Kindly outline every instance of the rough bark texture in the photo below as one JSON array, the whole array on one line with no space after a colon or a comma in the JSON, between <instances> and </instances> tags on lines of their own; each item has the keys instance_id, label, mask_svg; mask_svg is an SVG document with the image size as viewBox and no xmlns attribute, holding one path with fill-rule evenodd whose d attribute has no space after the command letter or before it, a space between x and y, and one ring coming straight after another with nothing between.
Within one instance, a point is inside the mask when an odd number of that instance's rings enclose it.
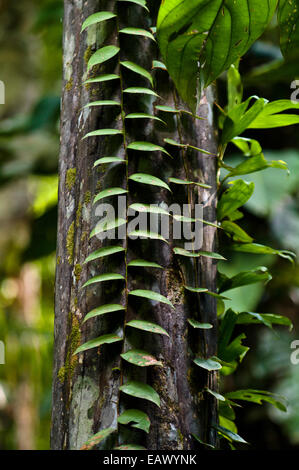
<instances>
[{"instance_id":1,"label":"rough bark texture","mask_svg":"<svg viewBox=\"0 0 299 470\"><path fill-rule=\"evenodd\" d=\"M115 283L104 290L98 287L87 290L79 288L92 275L107 271L107 262L83 265L86 255L103 244L98 240L89 240L89 234L95 223L95 216L91 202L99 189L120 185L122 165L108 165L104 171L93 171L93 162L101 156L124 155L121 138L80 140L87 131L107 127L117 127L122 124L113 110L82 110L82 106L92 100L119 97L119 81L114 81L103 86L81 86L86 72L86 61L99 45L118 43L113 22L90 28L89 33L79 34L83 20L95 11L115 9L115 0L65 0L64 37L64 86L62 102L58 237L56 287L52 444L52 449L78 449L92 435L99 430L116 425L118 407L123 408L130 403L135 409L137 401L122 396L119 404L119 386L122 379L119 371L121 346L112 345L88 352L78 358L71 356L78 345L96 336L111 332L111 317L82 323L85 314L93 308L107 302L125 302L122 284ZM216 438L211 424L217 421L217 404L203 391L204 387L217 388L217 375L203 373L191 363L191 356L199 352L208 357L216 353L216 303L214 298L207 296L187 295L183 287L184 281L216 291L216 265L211 259L203 258L194 262L172 255L173 240L169 245L158 242L138 240L128 244L128 258L143 258L163 264L164 269L155 271L138 268L130 273L128 287L152 289L168 297L175 306L175 312L162 304L153 305L137 299L130 300L126 321L136 317L156 321L169 332L170 337L128 332L126 346L145 347L163 360L164 367L139 372L132 367L125 368L125 377L133 377L151 384L161 396L161 408L139 403L149 414L152 424L146 445L150 449L189 449L195 446L190 433L196 433L206 442L215 443ZM129 159L129 172L148 172L166 180L170 176L209 183L213 190L174 188L173 194L136 184L130 185L130 197L134 202L155 203L181 203L204 203L204 218L215 223L216 189L216 159L196 152L174 150L172 161L157 153L145 156L132 152ZM128 140L146 140L162 144L166 136L216 153L217 141L213 124L213 90L209 90L201 97L197 113L204 117L205 121L171 115L161 115L167 122L168 128L148 122L127 126ZM121 58L135 61L149 70L157 52L149 40L124 38L121 43ZM145 10L138 7L120 6L120 25L137 25L147 28L153 24L159 2L150 2L153 18L146 17ZM182 107L166 72L161 70L155 72L157 91L165 100L160 104ZM152 99L133 98L126 103L129 112L152 110ZM215 251L216 229L205 225L202 250ZM186 320L190 317L214 324L214 328L198 334L191 331ZM123 257L117 254L109 258L109 271L124 272ZM124 86L147 85L145 81L129 73L124 77ZM121 311L113 316L113 328L122 330L123 320ZM116 60L109 63L109 73L118 70L119 65ZM141 434L136 432L135 443Z\"/></svg>"}]
</instances>

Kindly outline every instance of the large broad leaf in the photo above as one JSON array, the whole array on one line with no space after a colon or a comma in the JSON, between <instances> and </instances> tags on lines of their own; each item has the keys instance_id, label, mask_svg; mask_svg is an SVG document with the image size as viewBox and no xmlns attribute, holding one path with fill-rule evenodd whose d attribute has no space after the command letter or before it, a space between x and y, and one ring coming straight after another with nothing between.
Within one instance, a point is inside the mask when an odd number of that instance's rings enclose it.
<instances>
[{"instance_id":1,"label":"large broad leaf","mask_svg":"<svg viewBox=\"0 0 299 470\"><path fill-rule=\"evenodd\" d=\"M124 338L122 338L114 334L108 334L93 339L83 344L79 347L78 347L74 353L74 355L96 347L98 347L104 344L108 344L120 341Z\"/></svg>"},{"instance_id":2,"label":"large broad leaf","mask_svg":"<svg viewBox=\"0 0 299 470\"><path fill-rule=\"evenodd\" d=\"M277 0L164 0L161 5L159 13L157 26L158 42L168 70L176 85L183 99L194 108L195 98L199 75L200 81L204 86L208 85L248 50L258 37L262 34L275 11Z\"/></svg>"},{"instance_id":3,"label":"large broad leaf","mask_svg":"<svg viewBox=\"0 0 299 470\"><path fill-rule=\"evenodd\" d=\"M229 216L235 212L239 208L243 206L250 198L253 193L254 189L254 183L248 183L242 180L237 180L232 183L229 187L222 195L219 201L217 209L218 219L221 220Z\"/></svg>"},{"instance_id":4,"label":"large broad leaf","mask_svg":"<svg viewBox=\"0 0 299 470\"><path fill-rule=\"evenodd\" d=\"M259 267L253 270L239 273L233 277L229 278L222 274L220 276L220 281L219 292L223 292L243 286L253 284L259 282L269 282L272 278L266 267Z\"/></svg>"},{"instance_id":5,"label":"large broad leaf","mask_svg":"<svg viewBox=\"0 0 299 470\"><path fill-rule=\"evenodd\" d=\"M91 437L81 448L81 450L90 450L101 442L105 439L111 434L117 430L114 428L106 428L108 429L104 429L99 432Z\"/></svg>"},{"instance_id":6,"label":"large broad leaf","mask_svg":"<svg viewBox=\"0 0 299 470\"><path fill-rule=\"evenodd\" d=\"M226 144L236 137L243 133L250 125L253 121L257 118L264 108L267 102L265 99L252 96L244 102L237 106L232 109L225 118L223 126L223 130L222 134L221 139L222 144ZM250 107L252 100L254 100L254 104Z\"/></svg>"},{"instance_id":7,"label":"large broad leaf","mask_svg":"<svg viewBox=\"0 0 299 470\"><path fill-rule=\"evenodd\" d=\"M299 15L298 0L279 0L278 16L278 20L280 31L280 42L282 54L286 57L296 57L294 54L298 52L299 46Z\"/></svg>"},{"instance_id":8,"label":"large broad leaf","mask_svg":"<svg viewBox=\"0 0 299 470\"><path fill-rule=\"evenodd\" d=\"M255 254L266 254L277 255L290 261L293 262L293 258L297 256L293 252L286 250L277 250L273 248L264 245L253 243L249 244L245 243L247 244L236 244L232 245L232 249L235 251L248 253Z\"/></svg>"},{"instance_id":9,"label":"large broad leaf","mask_svg":"<svg viewBox=\"0 0 299 470\"><path fill-rule=\"evenodd\" d=\"M273 324L287 326L291 329L292 327L292 323L290 319L284 316L279 315L275 314L265 313L246 312L242 312L237 315L236 324L263 324L271 329Z\"/></svg>"},{"instance_id":10,"label":"large broad leaf","mask_svg":"<svg viewBox=\"0 0 299 470\"><path fill-rule=\"evenodd\" d=\"M145 331L147 331L153 333L169 336L167 332L161 327L158 325L154 323L149 322L140 320L132 320L125 325L128 326Z\"/></svg>"},{"instance_id":11,"label":"large broad leaf","mask_svg":"<svg viewBox=\"0 0 299 470\"><path fill-rule=\"evenodd\" d=\"M150 290L134 290L129 292L130 295L146 298L153 301L160 302L164 303L174 308L171 302L164 296L160 294Z\"/></svg>"},{"instance_id":12,"label":"large broad leaf","mask_svg":"<svg viewBox=\"0 0 299 470\"><path fill-rule=\"evenodd\" d=\"M85 317L83 321L83 323L87 321L88 319L103 315L107 313L109 313L117 311L125 310L125 307L119 304L108 304L101 306L94 309L88 313Z\"/></svg>"},{"instance_id":13,"label":"large broad leaf","mask_svg":"<svg viewBox=\"0 0 299 470\"><path fill-rule=\"evenodd\" d=\"M226 394L225 397L231 400L239 400L251 402L258 404L262 404L264 401L271 404L280 410L286 412L287 410L285 405L281 399L270 392L259 390L245 389L247 390L240 390L232 392Z\"/></svg>"},{"instance_id":14,"label":"large broad leaf","mask_svg":"<svg viewBox=\"0 0 299 470\"><path fill-rule=\"evenodd\" d=\"M157 365L162 366L162 363L159 361L153 356L147 352L142 350L133 349L121 354L122 358L132 364L142 367L153 366Z\"/></svg>"},{"instance_id":15,"label":"large broad leaf","mask_svg":"<svg viewBox=\"0 0 299 470\"><path fill-rule=\"evenodd\" d=\"M135 381L131 381L120 387L120 390L124 393L129 395L132 396L150 401L156 404L156 405L160 407L160 398L156 391L150 386L146 384L139 382Z\"/></svg>"},{"instance_id":16,"label":"large broad leaf","mask_svg":"<svg viewBox=\"0 0 299 470\"><path fill-rule=\"evenodd\" d=\"M299 123L299 115L293 114L279 114L290 109L299 110L299 103L294 103L290 100L279 100L272 102L268 103L264 108L250 124L247 128L258 129L264 129L280 127L287 126Z\"/></svg>"},{"instance_id":17,"label":"large broad leaf","mask_svg":"<svg viewBox=\"0 0 299 470\"><path fill-rule=\"evenodd\" d=\"M118 418L118 422L125 425L128 424L133 423L135 423L130 425L135 428L141 429L148 433L150 428L150 420L146 413L142 411L135 409L131 409L124 411Z\"/></svg>"}]
</instances>

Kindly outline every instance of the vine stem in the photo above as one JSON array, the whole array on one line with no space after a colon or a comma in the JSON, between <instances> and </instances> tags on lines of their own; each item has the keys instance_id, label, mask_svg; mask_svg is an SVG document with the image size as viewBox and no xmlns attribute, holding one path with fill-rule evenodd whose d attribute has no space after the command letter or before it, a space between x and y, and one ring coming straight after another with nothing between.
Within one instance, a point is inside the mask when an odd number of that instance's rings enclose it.
<instances>
[{"instance_id":1,"label":"vine stem","mask_svg":"<svg viewBox=\"0 0 299 470\"><path fill-rule=\"evenodd\" d=\"M126 352L125 351L125 334L127 318L128 306L128 297L129 293L128 286L128 204L129 182L128 154L127 145L128 147L127 138L125 121L124 100L124 91L123 78L121 66L120 54L118 54L118 70L120 82L120 100L121 116L123 136L123 144L125 161L126 171L125 177L126 179L126 189L127 193L126 198L126 236L124 246L125 250L124 254L125 270L125 308L124 315L123 332L123 336L122 353ZM116 17L116 28L119 47L120 47L120 37L119 33L120 31L118 14ZM122 386L124 382L124 376L123 369L121 366L120 379L120 386ZM117 413L118 417L120 414L120 389L118 395ZM119 434L118 439L119 441Z\"/></svg>"}]
</instances>

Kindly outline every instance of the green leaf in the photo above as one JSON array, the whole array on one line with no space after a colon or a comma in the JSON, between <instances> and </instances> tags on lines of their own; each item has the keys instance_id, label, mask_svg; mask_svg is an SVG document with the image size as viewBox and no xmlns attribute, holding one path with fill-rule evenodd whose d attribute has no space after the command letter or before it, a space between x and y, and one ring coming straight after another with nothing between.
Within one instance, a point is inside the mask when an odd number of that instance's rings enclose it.
<instances>
[{"instance_id":1,"label":"green leaf","mask_svg":"<svg viewBox=\"0 0 299 470\"><path fill-rule=\"evenodd\" d=\"M264 245L253 243L249 244L233 244L231 248L235 251L248 253L255 254L266 254L277 255L290 261L293 262L293 258L297 256L293 252L286 250L277 250L273 248Z\"/></svg>"},{"instance_id":2,"label":"green leaf","mask_svg":"<svg viewBox=\"0 0 299 470\"><path fill-rule=\"evenodd\" d=\"M122 60L121 65L134 72L140 75L149 80L152 86L153 86L153 79L151 75L147 70L140 66L130 61L123 61Z\"/></svg>"},{"instance_id":3,"label":"green leaf","mask_svg":"<svg viewBox=\"0 0 299 470\"><path fill-rule=\"evenodd\" d=\"M144 367L157 365L162 366L162 363L156 359L156 358L145 351L141 350L133 349L121 354L122 358L128 362L133 364L137 366Z\"/></svg>"},{"instance_id":4,"label":"green leaf","mask_svg":"<svg viewBox=\"0 0 299 470\"><path fill-rule=\"evenodd\" d=\"M93 284L107 281L118 280L124 280L124 278L121 274L113 273L105 273L107 274L98 275L88 280L82 287L83 288Z\"/></svg>"},{"instance_id":5,"label":"green leaf","mask_svg":"<svg viewBox=\"0 0 299 470\"><path fill-rule=\"evenodd\" d=\"M141 259L136 259L134 260L133 260L128 263L128 267L141 267L156 268L163 269L163 267L156 263L148 261Z\"/></svg>"},{"instance_id":6,"label":"green leaf","mask_svg":"<svg viewBox=\"0 0 299 470\"><path fill-rule=\"evenodd\" d=\"M233 277L229 278L221 274L221 281L219 287L219 292L223 292L240 287L247 285L253 284L259 282L269 282L272 278L266 267L259 267L253 270L239 273Z\"/></svg>"},{"instance_id":7,"label":"green leaf","mask_svg":"<svg viewBox=\"0 0 299 470\"><path fill-rule=\"evenodd\" d=\"M296 57L299 47L299 18L298 1L296 0L292 1L288 0L280 0L278 10L278 21L280 32L280 42L281 50L283 54L286 58L291 57Z\"/></svg>"},{"instance_id":8,"label":"green leaf","mask_svg":"<svg viewBox=\"0 0 299 470\"><path fill-rule=\"evenodd\" d=\"M128 326L145 331L147 331L153 333L169 336L167 332L161 327L158 325L154 323L149 322L140 320L132 320L125 325Z\"/></svg>"},{"instance_id":9,"label":"green leaf","mask_svg":"<svg viewBox=\"0 0 299 470\"><path fill-rule=\"evenodd\" d=\"M90 235L90 238L101 233L111 230L115 230L117 228L126 224L127 223L125 219L124 219L118 218L120 219L113 219L110 221L106 221L104 218L104 221L99 222L92 231Z\"/></svg>"},{"instance_id":10,"label":"green leaf","mask_svg":"<svg viewBox=\"0 0 299 470\"><path fill-rule=\"evenodd\" d=\"M122 130L114 129L100 129L87 133L83 138L83 140L89 137L102 136L112 136L116 135L123 134L123 132Z\"/></svg>"},{"instance_id":11,"label":"green leaf","mask_svg":"<svg viewBox=\"0 0 299 470\"><path fill-rule=\"evenodd\" d=\"M138 212L144 212L158 214L169 216L170 215L169 212L162 208L156 205L152 204L146 204L138 203L134 203L129 206L129 209L131 209Z\"/></svg>"},{"instance_id":12,"label":"green leaf","mask_svg":"<svg viewBox=\"0 0 299 470\"><path fill-rule=\"evenodd\" d=\"M175 178L171 177L170 179L169 177L169 182L174 183L172 184L187 185L191 185L193 184L203 188L210 189L211 187L212 186L202 183L189 181L177 178Z\"/></svg>"},{"instance_id":13,"label":"green leaf","mask_svg":"<svg viewBox=\"0 0 299 470\"><path fill-rule=\"evenodd\" d=\"M128 178L133 181L137 182L150 185L158 186L166 189L171 192L171 191L167 183L156 177L148 174L140 173L135 173Z\"/></svg>"},{"instance_id":14,"label":"green leaf","mask_svg":"<svg viewBox=\"0 0 299 470\"><path fill-rule=\"evenodd\" d=\"M84 21L82 26L81 31L82 32L87 28L92 25L97 24L112 18L116 17L117 16L113 13L108 11L102 11L91 15Z\"/></svg>"},{"instance_id":15,"label":"green leaf","mask_svg":"<svg viewBox=\"0 0 299 470\"><path fill-rule=\"evenodd\" d=\"M208 448L209 449L214 449L212 450L216 449L216 447L210 444L206 443L199 438L200 437L195 434L192 434L192 435L195 439L198 442L202 445Z\"/></svg>"},{"instance_id":16,"label":"green leaf","mask_svg":"<svg viewBox=\"0 0 299 470\"><path fill-rule=\"evenodd\" d=\"M84 262L84 264L97 259L114 254L120 252L124 251L126 250L122 247L118 246L111 246L107 247L104 247L97 250L92 253L88 256Z\"/></svg>"},{"instance_id":17,"label":"green leaf","mask_svg":"<svg viewBox=\"0 0 299 470\"><path fill-rule=\"evenodd\" d=\"M152 115L145 113L132 113L125 116L125 119L149 119L158 121L164 124L166 124L163 120L153 115ZM160 150L166 152L163 148L163 150L159 149Z\"/></svg>"},{"instance_id":18,"label":"green leaf","mask_svg":"<svg viewBox=\"0 0 299 470\"><path fill-rule=\"evenodd\" d=\"M249 347L247 347L242 344L242 339L246 339L246 335L243 333L238 336L229 344L227 344L225 349L218 352L219 359L227 363L231 363L231 367L227 368L232 370L227 372L233 372L237 366L237 361L241 362L245 356L249 349Z\"/></svg>"},{"instance_id":19,"label":"green leaf","mask_svg":"<svg viewBox=\"0 0 299 470\"><path fill-rule=\"evenodd\" d=\"M229 142L235 137L241 135L244 131L250 127L250 125L263 110L267 102L265 99L252 96L246 100L246 101L235 107L229 112L225 118L223 125L223 130L221 138L222 145ZM252 100L255 100L254 104L250 107L249 106Z\"/></svg>"},{"instance_id":20,"label":"green leaf","mask_svg":"<svg viewBox=\"0 0 299 470\"><path fill-rule=\"evenodd\" d=\"M192 319L188 319L188 323L194 328L199 329L210 329L214 326L209 323L201 323L197 321Z\"/></svg>"},{"instance_id":21,"label":"green leaf","mask_svg":"<svg viewBox=\"0 0 299 470\"><path fill-rule=\"evenodd\" d=\"M234 400L240 400L255 403L260 405L264 402L270 403L275 407L280 410L286 412L287 410L285 405L281 399L275 395L267 391L248 389L244 390L240 390L228 393L225 395L227 399Z\"/></svg>"},{"instance_id":22,"label":"green leaf","mask_svg":"<svg viewBox=\"0 0 299 470\"><path fill-rule=\"evenodd\" d=\"M91 78L85 81L84 80L84 84L95 83L99 83L108 81L121 78L118 76L120 75L112 74L104 74L102 75L97 77Z\"/></svg>"},{"instance_id":23,"label":"green leaf","mask_svg":"<svg viewBox=\"0 0 299 470\"><path fill-rule=\"evenodd\" d=\"M248 235L244 230L235 223L230 221L226 220L222 222L221 226L224 231L231 236L234 241L239 242L245 243L249 243L253 242L253 238Z\"/></svg>"},{"instance_id":24,"label":"green leaf","mask_svg":"<svg viewBox=\"0 0 299 470\"><path fill-rule=\"evenodd\" d=\"M287 163L281 160L279 161L275 160L271 161L266 160L263 154L260 154L247 159L243 162L236 166L233 170L229 171L229 177L247 174L264 170L264 169L272 167L282 169L287 171L288 169Z\"/></svg>"},{"instance_id":25,"label":"green leaf","mask_svg":"<svg viewBox=\"0 0 299 470\"><path fill-rule=\"evenodd\" d=\"M102 164L117 163L126 163L126 160L121 159L123 158L115 157L103 157L95 161L94 166L95 167Z\"/></svg>"},{"instance_id":26,"label":"green leaf","mask_svg":"<svg viewBox=\"0 0 299 470\"><path fill-rule=\"evenodd\" d=\"M166 66L162 62L157 60L153 60L153 66L152 64L153 69L158 68L158 69L167 70Z\"/></svg>"},{"instance_id":27,"label":"green leaf","mask_svg":"<svg viewBox=\"0 0 299 470\"><path fill-rule=\"evenodd\" d=\"M146 0L118 0L116 1L123 2L127 2L131 3L136 4L142 7L148 11L149 11L146 5Z\"/></svg>"},{"instance_id":28,"label":"green leaf","mask_svg":"<svg viewBox=\"0 0 299 470\"><path fill-rule=\"evenodd\" d=\"M155 107L156 109L161 111L166 112L177 114L181 112L181 110L176 109L169 106L163 105L156 105ZM168 143L172 142L172 145L174 145L173 142L175 142L177 144L174 140L170 139L167 140L169 141ZM181 145L176 145L179 146Z\"/></svg>"},{"instance_id":29,"label":"green leaf","mask_svg":"<svg viewBox=\"0 0 299 470\"><path fill-rule=\"evenodd\" d=\"M155 39L153 35L148 31L144 29L139 28L127 27L122 29L118 32L122 33L126 33L125 34L141 36L149 38L154 41L155 41Z\"/></svg>"},{"instance_id":30,"label":"green leaf","mask_svg":"<svg viewBox=\"0 0 299 470\"><path fill-rule=\"evenodd\" d=\"M137 428L143 430L147 433L149 432L150 426L150 420L146 413L142 411L135 409L128 409L130 410L125 410L118 418L118 422L121 424L125 425L129 424L133 422L132 427Z\"/></svg>"},{"instance_id":31,"label":"green leaf","mask_svg":"<svg viewBox=\"0 0 299 470\"><path fill-rule=\"evenodd\" d=\"M114 334L107 334L93 339L83 344L77 348L74 354L75 355L79 353L93 348L98 347L104 344L109 344L124 340L120 337Z\"/></svg>"},{"instance_id":32,"label":"green leaf","mask_svg":"<svg viewBox=\"0 0 299 470\"><path fill-rule=\"evenodd\" d=\"M103 314L110 313L117 311L125 310L125 307L119 304L108 304L101 306L94 309L89 312L85 317L83 321L83 323L87 321L88 319L103 315Z\"/></svg>"},{"instance_id":33,"label":"green leaf","mask_svg":"<svg viewBox=\"0 0 299 470\"><path fill-rule=\"evenodd\" d=\"M120 387L120 390L126 394L139 398L147 400L154 403L159 407L160 407L160 398L156 391L150 386L146 384L140 382L134 381L130 381L132 382L128 382Z\"/></svg>"},{"instance_id":34,"label":"green leaf","mask_svg":"<svg viewBox=\"0 0 299 470\"><path fill-rule=\"evenodd\" d=\"M191 292L196 293L204 293L216 298L226 300L230 300L229 298L225 297L213 292L208 291L208 289L199 287L196 287L184 286L185 289Z\"/></svg>"},{"instance_id":35,"label":"green leaf","mask_svg":"<svg viewBox=\"0 0 299 470\"><path fill-rule=\"evenodd\" d=\"M160 151L170 156L170 154L162 147L158 145L148 142L133 142L129 144L127 148L130 149L140 151L148 151L146 152Z\"/></svg>"},{"instance_id":36,"label":"green leaf","mask_svg":"<svg viewBox=\"0 0 299 470\"><path fill-rule=\"evenodd\" d=\"M222 368L221 364L217 361L213 359L209 358L211 359L196 358L193 362L198 366L205 369L205 370L212 371L219 370Z\"/></svg>"},{"instance_id":37,"label":"green leaf","mask_svg":"<svg viewBox=\"0 0 299 470\"><path fill-rule=\"evenodd\" d=\"M166 138L165 137L164 142L170 145L176 146L182 148L188 149L189 148L196 150L201 153L208 155L215 155L210 152L197 147L193 146L189 144L182 144L175 141L172 139ZM195 116L199 119L203 119L198 116ZM185 111L179 111L182 112L187 112ZM157 105L156 108L159 108Z\"/></svg>"},{"instance_id":38,"label":"green leaf","mask_svg":"<svg viewBox=\"0 0 299 470\"><path fill-rule=\"evenodd\" d=\"M224 401L226 400L224 396L208 388L205 388L205 391L216 398L216 399L220 401Z\"/></svg>"},{"instance_id":39,"label":"green leaf","mask_svg":"<svg viewBox=\"0 0 299 470\"><path fill-rule=\"evenodd\" d=\"M174 307L170 301L164 296L160 294L150 290L134 290L129 292L129 295L132 295L145 298L156 302L160 302L164 303L168 305L174 309Z\"/></svg>"},{"instance_id":40,"label":"green leaf","mask_svg":"<svg viewBox=\"0 0 299 470\"><path fill-rule=\"evenodd\" d=\"M242 312L238 314L236 321L237 324L263 324L271 329L273 324L288 326L291 330L292 326L292 323L290 319L284 316L274 314L266 313Z\"/></svg>"},{"instance_id":41,"label":"green leaf","mask_svg":"<svg viewBox=\"0 0 299 470\"><path fill-rule=\"evenodd\" d=\"M218 203L217 212L219 221L234 213L238 209L244 205L250 198L254 191L254 182L248 183L240 179L232 182L230 186L222 195Z\"/></svg>"},{"instance_id":42,"label":"green leaf","mask_svg":"<svg viewBox=\"0 0 299 470\"><path fill-rule=\"evenodd\" d=\"M102 64L103 63L107 61L117 55L120 49L121 48L111 45L102 48L96 51L90 58L88 62L87 70L89 71L93 66Z\"/></svg>"},{"instance_id":43,"label":"green leaf","mask_svg":"<svg viewBox=\"0 0 299 470\"><path fill-rule=\"evenodd\" d=\"M201 251L195 252L191 252L184 249L183 248L175 247L173 250L176 255L180 255L183 256L196 258L201 256L216 259L221 260L225 260L225 258L221 255L217 253L211 252Z\"/></svg>"},{"instance_id":44,"label":"green leaf","mask_svg":"<svg viewBox=\"0 0 299 470\"><path fill-rule=\"evenodd\" d=\"M151 95L156 97L160 97L159 96L157 93L150 89L141 87L129 87L124 90L124 93L137 94L142 94Z\"/></svg>"},{"instance_id":45,"label":"green leaf","mask_svg":"<svg viewBox=\"0 0 299 470\"><path fill-rule=\"evenodd\" d=\"M112 188L109 188L102 191L97 195L96 196L93 202L94 203L95 203L104 198L111 196L124 194L128 192L128 191L122 188L116 187Z\"/></svg>"},{"instance_id":46,"label":"green leaf","mask_svg":"<svg viewBox=\"0 0 299 470\"><path fill-rule=\"evenodd\" d=\"M124 444L120 446L114 448L114 450L146 450L146 448L140 445L132 444ZM119 0L117 1L124 1L126 0ZM128 1L130 1L129 0L127 0L125 1ZM130 0L131 2L132 1L134 0ZM135 4L135 1L134 2Z\"/></svg>"},{"instance_id":47,"label":"green leaf","mask_svg":"<svg viewBox=\"0 0 299 470\"><path fill-rule=\"evenodd\" d=\"M250 47L263 32L273 15L277 4L276 0L252 0L249 7L247 0L232 1L228 2L208 0L164 0L160 7L157 24L157 32L160 49L170 75L173 79L183 99L194 109L198 82L198 73L200 83L206 87L211 83L225 70L243 56Z\"/></svg>"},{"instance_id":48,"label":"green leaf","mask_svg":"<svg viewBox=\"0 0 299 470\"><path fill-rule=\"evenodd\" d=\"M232 64L228 70L227 78L228 86L227 85L228 91L228 111L229 111L242 102L243 94L243 86L241 77L237 67L235 64Z\"/></svg>"},{"instance_id":49,"label":"green leaf","mask_svg":"<svg viewBox=\"0 0 299 470\"><path fill-rule=\"evenodd\" d=\"M111 434L117 430L114 428L108 428L102 430L87 440L85 444L81 447L81 450L89 450L96 446L97 445L105 439Z\"/></svg>"},{"instance_id":50,"label":"green leaf","mask_svg":"<svg viewBox=\"0 0 299 470\"><path fill-rule=\"evenodd\" d=\"M129 237L146 238L148 238L154 240L159 240L164 242L168 244L169 243L163 236L158 233L144 230L134 230L128 234Z\"/></svg>"},{"instance_id":51,"label":"green leaf","mask_svg":"<svg viewBox=\"0 0 299 470\"><path fill-rule=\"evenodd\" d=\"M277 101L271 102L266 105L263 110L250 124L247 128L254 129L266 129L287 126L299 123L299 115L293 114L278 114L284 111L291 109L299 110L299 103L295 103L290 100L279 100Z\"/></svg>"},{"instance_id":52,"label":"green leaf","mask_svg":"<svg viewBox=\"0 0 299 470\"><path fill-rule=\"evenodd\" d=\"M214 428L222 435L232 441L241 443L248 444L242 437L228 429L223 427L224 426L217 425L213 425Z\"/></svg>"},{"instance_id":53,"label":"green leaf","mask_svg":"<svg viewBox=\"0 0 299 470\"><path fill-rule=\"evenodd\" d=\"M115 105L120 106L120 103L116 101L110 100L100 100L92 102L91 102L84 106L84 108L86 108L96 106L111 106Z\"/></svg>"}]
</instances>

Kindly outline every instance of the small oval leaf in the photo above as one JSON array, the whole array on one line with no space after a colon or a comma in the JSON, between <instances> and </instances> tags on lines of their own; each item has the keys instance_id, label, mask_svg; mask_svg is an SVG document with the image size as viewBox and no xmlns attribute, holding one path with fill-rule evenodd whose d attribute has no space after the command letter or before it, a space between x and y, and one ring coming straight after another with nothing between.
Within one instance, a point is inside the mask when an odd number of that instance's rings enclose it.
<instances>
[{"instance_id":1,"label":"small oval leaf","mask_svg":"<svg viewBox=\"0 0 299 470\"><path fill-rule=\"evenodd\" d=\"M146 298L153 301L160 302L164 303L170 306L174 309L174 307L170 301L164 296L160 294L150 290L134 290L129 292L129 295L132 295L140 297Z\"/></svg>"},{"instance_id":2,"label":"small oval leaf","mask_svg":"<svg viewBox=\"0 0 299 470\"><path fill-rule=\"evenodd\" d=\"M124 280L124 278L121 274L113 273L107 273L105 274L99 275L92 278L87 281L82 287L83 288L93 284L107 281L118 280Z\"/></svg>"},{"instance_id":3,"label":"small oval leaf","mask_svg":"<svg viewBox=\"0 0 299 470\"><path fill-rule=\"evenodd\" d=\"M133 364L137 366L144 367L157 365L162 366L162 363L156 359L156 358L145 351L141 350L133 349L121 354L122 358L128 362Z\"/></svg>"},{"instance_id":4,"label":"small oval leaf","mask_svg":"<svg viewBox=\"0 0 299 470\"><path fill-rule=\"evenodd\" d=\"M169 336L167 332L163 328L158 325L154 323L149 322L140 320L133 320L126 324L126 325L134 328L153 333Z\"/></svg>"},{"instance_id":5,"label":"small oval leaf","mask_svg":"<svg viewBox=\"0 0 299 470\"><path fill-rule=\"evenodd\" d=\"M93 339L83 344L77 348L73 355L75 355L79 353L93 348L98 347L104 344L108 344L116 342L121 341L124 339L114 334L107 334Z\"/></svg>"},{"instance_id":6,"label":"small oval leaf","mask_svg":"<svg viewBox=\"0 0 299 470\"><path fill-rule=\"evenodd\" d=\"M154 403L159 407L160 407L160 398L156 391L150 386L146 384L140 382L134 381L130 381L132 382L128 382L119 388L124 393L129 395L132 396L150 401Z\"/></svg>"},{"instance_id":7,"label":"small oval leaf","mask_svg":"<svg viewBox=\"0 0 299 470\"><path fill-rule=\"evenodd\" d=\"M88 319L96 317L107 313L111 313L117 311L125 310L125 307L119 304L108 304L101 306L94 309L89 312L85 317L83 321L83 323L87 321Z\"/></svg>"}]
</instances>

